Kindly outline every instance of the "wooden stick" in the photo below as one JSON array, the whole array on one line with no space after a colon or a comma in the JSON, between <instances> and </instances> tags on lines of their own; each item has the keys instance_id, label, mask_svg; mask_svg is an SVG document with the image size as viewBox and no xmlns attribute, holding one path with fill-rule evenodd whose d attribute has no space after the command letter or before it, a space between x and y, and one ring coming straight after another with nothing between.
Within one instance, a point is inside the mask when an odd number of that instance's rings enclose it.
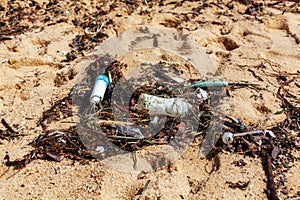
<instances>
[{"instance_id":1,"label":"wooden stick","mask_svg":"<svg viewBox=\"0 0 300 200\"><path fill-rule=\"evenodd\" d=\"M6 120L2 118L1 122L6 129L11 133L18 134L17 132L13 130L11 126L5 121Z\"/></svg>"},{"instance_id":2,"label":"wooden stick","mask_svg":"<svg viewBox=\"0 0 300 200\"><path fill-rule=\"evenodd\" d=\"M264 163L265 171L267 178L268 181L267 186L269 195L269 199L272 200L279 200L279 198L276 190L276 186L274 181L274 177L272 171L272 167L271 158L268 152L263 153L265 154Z\"/></svg>"},{"instance_id":3,"label":"wooden stick","mask_svg":"<svg viewBox=\"0 0 300 200\"><path fill-rule=\"evenodd\" d=\"M115 125L126 126L130 126L135 124L131 122L116 121L106 120L105 120L97 120L96 123L98 125Z\"/></svg>"}]
</instances>

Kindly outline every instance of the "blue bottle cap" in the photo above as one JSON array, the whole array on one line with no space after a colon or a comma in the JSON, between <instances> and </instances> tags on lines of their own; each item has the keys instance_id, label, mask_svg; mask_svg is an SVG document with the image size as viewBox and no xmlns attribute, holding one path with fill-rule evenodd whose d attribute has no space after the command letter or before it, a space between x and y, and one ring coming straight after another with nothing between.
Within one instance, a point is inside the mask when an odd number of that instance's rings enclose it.
<instances>
[{"instance_id":1,"label":"blue bottle cap","mask_svg":"<svg viewBox=\"0 0 300 200\"><path fill-rule=\"evenodd\" d=\"M102 80L106 82L106 85L109 85L109 80L107 76L103 75L99 75L98 77L97 75L96 81Z\"/></svg>"}]
</instances>

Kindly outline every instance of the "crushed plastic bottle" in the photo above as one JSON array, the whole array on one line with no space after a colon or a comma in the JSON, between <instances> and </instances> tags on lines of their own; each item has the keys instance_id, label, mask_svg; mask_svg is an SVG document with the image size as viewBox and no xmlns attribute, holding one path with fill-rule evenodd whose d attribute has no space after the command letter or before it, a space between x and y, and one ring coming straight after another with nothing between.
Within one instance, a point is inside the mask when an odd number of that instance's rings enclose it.
<instances>
[{"instance_id":1,"label":"crushed plastic bottle","mask_svg":"<svg viewBox=\"0 0 300 200\"><path fill-rule=\"evenodd\" d=\"M137 105L138 109L146 109L149 111L149 115L167 115L173 117L182 117L186 116L186 115L192 107L192 105L184 101L183 99L179 98L168 98L170 99L158 97L151 95L145 94L141 94L139 98L138 103Z\"/></svg>"},{"instance_id":2,"label":"crushed plastic bottle","mask_svg":"<svg viewBox=\"0 0 300 200\"><path fill-rule=\"evenodd\" d=\"M92 93L90 98L90 102L93 106L93 104L97 104L102 100L103 100L104 95L107 88L109 84L109 80L107 76L103 75L98 75L100 76L97 76Z\"/></svg>"}]
</instances>

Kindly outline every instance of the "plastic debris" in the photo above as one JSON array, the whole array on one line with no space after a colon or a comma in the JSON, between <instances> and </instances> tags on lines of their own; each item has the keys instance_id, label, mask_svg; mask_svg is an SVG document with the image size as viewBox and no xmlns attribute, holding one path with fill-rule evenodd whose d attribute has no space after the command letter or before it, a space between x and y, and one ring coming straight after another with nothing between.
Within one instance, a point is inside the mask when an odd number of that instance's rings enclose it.
<instances>
[{"instance_id":1,"label":"plastic debris","mask_svg":"<svg viewBox=\"0 0 300 200\"><path fill-rule=\"evenodd\" d=\"M146 61L141 64L143 65L150 65L151 63L147 61Z\"/></svg>"},{"instance_id":2,"label":"plastic debris","mask_svg":"<svg viewBox=\"0 0 300 200\"><path fill-rule=\"evenodd\" d=\"M267 135L267 133L270 137L275 138L275 134L271 131L269 130L264 130L264 134Z\"/></svg>"},{"instance_id":3,"label":"plastic debris","mask_svg":"<svg viewBox=\"0 0 300 200\"><path fill-rule=\"evenodd\" d=\"M159 121L159 117L155 115L156 116L153 116L150 123L155 124L157 124Z\"/></svg>"},{"instance_id":4,"label":"plastic debris","mask_svg":"<svg viewBox=\"0 0 300 200\"><path fill-rule=\"evenodd\" d=\"M233 137L234 137L232 133L230 132L226 132L223 134L222 141L226 144L231 144L233 141Z\"/></svg>"},{"instance_id":5,"label":"plastic debris","mask_svg":"<svg viewBox=\"0 0 300 200\"><path fill-rule=\"evenodd\" d=\"M188 112L191 109L192 105L191 105L180 98L168 98L170 99L158 97L151 95L145 94L141 94L138 101L137 105L138 109L146 109L149 111L149 115L167 115L173 117L185 117Z\"/></svg>"},{"instance_id":6,"label":"plastic debris","mask_svg":"<svg viewBox=\"0 0 300 200\"><path fill-rule=\"evenodd\" d=\"M93 106L93 104L98 104L103 98L106 90L109 84L109 80L107 76L103 75L98 75L100 76L97 76L93 90L90 98L90 102Z\"/></svg>"},{"instance_id":7,"label":"plastic debris","mask_svg":"<svg viewBox=\"0 0 300 200\"><path fill-rule=\"evenodd\" d=\"M270 134L268 135L274 138L275 138L275 136L273 132L269 130L255 130L253 131L249 131L240 133L236 133L234 134L230 132L224 132L222 139L222 141L226 144L231 144L233 142L234 138L234 137L238 137L242 136L258 134L265 134L263 135Z\"/></svg>"},{"instance_id":8,"label":"plastic debris","mask_svg":"<svg viewBox=\"0 0 300 200\"><path fill-rule=\"evenodd\" d=\"M113 125L112 127L118 131L118 133L116 134L121 135L133 137L139 139L143 139L144 137L142 133L138 127L128 126L119 126Z\"/></svg>"},{"instance_id":9,"label":"plastic debris","mask_svg":"<svg viewBox=\"0 0 300 200\"><path fill-rule=\"evenodd\" d=\"M170 78L178 83L184 83L186 80L182 78L176 77L170 77Z\"/></svg>"},{"instance_id":10,"label":"plastic debris","mask_svg":"<svg viewBox=\"0 0 300 200\"><path fill-rule=\"evenodd\" d=\"M254 83L238 82L233 82L229 83L225 81L201 81L197 82L194 82L190 85L194 88L216 88L220 87L235 86L257 86L260 84Z\"/></svg>"},{"instance_id":11,"label":"plastic debris","mask_svg":"<svg viewBox=\"0 0 300 200\"><path fill-rule=\"evenodd\" d=\"M218 87L224 87L228 86L228 82L224 81L202 81L200 82L195 82L191 84L192 87L197 88L203 88Z\"/></svg>"},{"instance_id":12,"label":"plastic debris","mask_svg":"<svg viewBox=\"0 0 300 200\"><path fill-rule=\"evenodd\" d=\"M103 153L105 150L106 149L102 146L98 146L96 147L96 151L97 151L101 153Z\"/></svg>"},{"instance_id":13,"label":"plastic debris","mask_svg":"<svg viewBox=\"0 0 300 200\"><path fill-rule=\"evenodd\" d=\"M208 93L204 90L200 88L199 87L198 92L196 95L200 100L207 100L208 98Z\"/></svg>"}]
</instances>

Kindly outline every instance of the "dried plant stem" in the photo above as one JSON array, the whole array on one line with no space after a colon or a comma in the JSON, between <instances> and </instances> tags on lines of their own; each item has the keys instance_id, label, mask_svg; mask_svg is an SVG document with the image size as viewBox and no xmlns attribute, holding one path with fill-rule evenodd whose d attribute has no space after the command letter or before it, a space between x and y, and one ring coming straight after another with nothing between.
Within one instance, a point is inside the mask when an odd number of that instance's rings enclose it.
<instances>
[{"instance_id":1,"label":"dried plant stem","mask_svg":"<svg viewBox=\"0 0 300 200\"><path fill-rule=\"evenodd\" d=\"M267 185L269 197L270 200L279 200L278 194L277 193L276 186L274 180L273 172L272 171L272 167L271 158L268 152L265 152L264 155L264 163L265 171L267 178Z\"/></svg>"}]
</instances>

